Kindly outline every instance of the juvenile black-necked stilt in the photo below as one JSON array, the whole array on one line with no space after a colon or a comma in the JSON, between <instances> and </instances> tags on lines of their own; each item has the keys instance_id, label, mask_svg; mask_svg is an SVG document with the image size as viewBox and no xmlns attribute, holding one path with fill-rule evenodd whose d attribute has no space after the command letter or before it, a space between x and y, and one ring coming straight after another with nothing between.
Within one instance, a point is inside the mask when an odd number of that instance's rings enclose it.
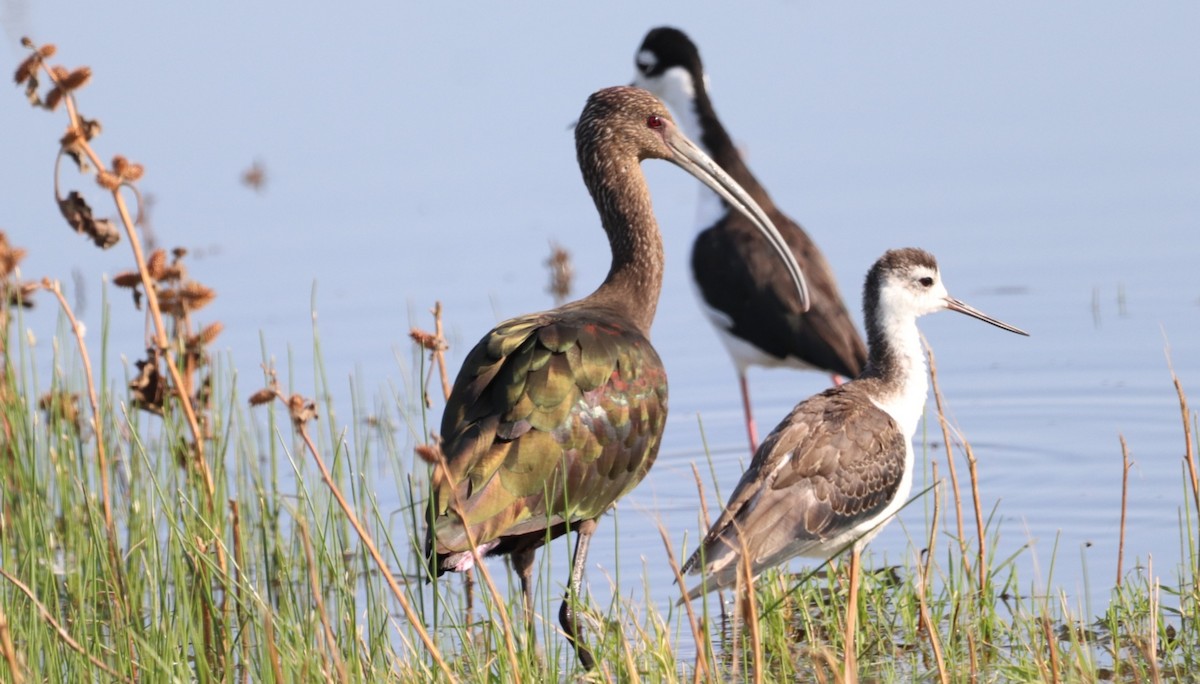
<instances>
[{"instance_id":1,"label":"juvenile black-necked stilt","mask_svg":"<svg viewBox=\"0 0 1200 684\"><path fill-rule=\"evenodd\" d=\"M532 624L531 574L535 551L548 540L574 530L578 533L568 591L560 610L560 622L584 667L593 667L592 653L581 643L573 604L579 592L590 537L600 516L641 481L655 460L667 412L667 381L663 365L648 339L661 287L664 255L648 189L638 163L647 158L665 159L691 173L748 216L788 265L793 288L803 288L803 276L774 226L746 192L680 132L662 103L647 92L630 86L601 90L590 97L575 130L578 161L610 242L613 263L605 280L592 295L550 311L518 317L499 324L474 347L462 365L444 412L441 429L446 469L437 469L432 480L427 551L433 572L462 571L474 565L469 538L481 555L508 555L521 583L528 624Z\"/></svg>"},{"instance_id":2,"label":"juvenile black-necked stilt","mask_svg":"<svg viewBox=\"0 0 1200 684\"><path fill-rule=\"evenodd\" d=\"M948 295L933 255L912 248L888 251L870 268L864 285L863 298L870 357L859 377L802 401L766 438L733 492L723 512L683 568L684 572L705 574L705 582L689 591L691 597L734 584L745 552L753 575L797 556L829 557L849 546L851 550L850 616L855 613L860 550L905 503L911 488L914 465L911 440L924 409L929 386L916 318L945 309L964 313L1014 333L1028 335L1024 331L990 317ZM847 657L852 663L854 626L847 615Z\"/></svg>"},{"instance_id":3,"label":"juvenile black-necked stilt","mask_svg":"<svg viewBox=\"0 0 1200 684\"><path fill-rule=\"evenodd\" d=\"M702 195L699 222L701 230L692 248L692 273L702 305L735 362L752 452L758 444L746 377L748 366L784 366L823 371L848 378L858 376L866 360L866 348L841 298L833 273L822 254L801 227L780 211L746 165L714 111L698 49L684 33L674 28L655 28L648 33L636 55L635 85L648 89L664 100L675 114L684 130L763 207L782 235L806 275L811 292L811 306L805 313L789 277L752 225L718 197L706 192Z\"/></svg>"}]
</instances>

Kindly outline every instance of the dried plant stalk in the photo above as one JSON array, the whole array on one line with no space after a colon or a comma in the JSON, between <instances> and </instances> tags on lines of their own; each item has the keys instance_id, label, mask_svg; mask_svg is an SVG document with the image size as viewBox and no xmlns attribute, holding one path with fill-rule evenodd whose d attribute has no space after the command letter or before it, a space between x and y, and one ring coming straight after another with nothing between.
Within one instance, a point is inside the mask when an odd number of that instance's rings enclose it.
<instances>
[{"instance_id":1,"label":"dried plant stalk","mask_svg":"<svg viewBox=\"0 0 1200 684\"><path fill-rule=\"evenodd\" d=\"M325 607L307 523L305 519L301 517L296 519L309 571L310 591L312 592L316 611L322 625L324 638L333 669L338 674L338 682L348 682L345 666L337 647L337 642Z\"/></svg>"},{"instance_id":2,"label":"dried plant stalk","mask_svg":"<svg viewBox=\"0 0 1200 684\"><path fill-rule=\"evenodd\" d=\"M944 411L942 397L937 377L937 369L935 357L931 347L922 335L921 339L927 355L932 389L935 400L937 415L943 437L943 441L946 451L946 458L955 505L957 536L960 549L961 559L965 572L969 575L971 571L970 562L968 557L962 510L962 501L953 453L952 442L948 421Z\"/></svg>"},{"instance_id":3,"label":"dried plant stalk","mask_svg":"<svg viewBox=\"0 0 1200 684\"><path fill-rule=\"evenodd\" d=\"M1122 488L1119 533L1118 553L1117 557L1115 586L1119 589L1122 583L1123 570L1122 570L1126 528L1128 493L1128 479L1131 466L1128 449L1124 436L1119 434L1123 461L1122 476Z\"/></svg>"},{"instance_id":4,"label":"dried plant stalk","mask_svg":"<svg viewBox=\"0 0 1200 684\"><path fill-rule=\"evenodd\" d=\"M0 652L3 656L11 676L13 684L24 684L25 680L22 659L15 648L7 619L4 611L0 607Z\"/></svg>"},{"instance_id":5,"label":"dried plant stalk","mask_svg":"<svg viewBox=\"0 0 1200 684\"><path fill-rule=\"evenodd\" d=\"M941 684L949 684L949 679L936 626L932 621L927 601L928 587L932 559L935 553L939 519L941 494L941 482L938 478L936 462L933 466L934 489L933 494L933 511L926 551L925 562L918 564L918 582L917 593L919 605L919 622L927 634L934 657Z\"/></svg>"},{"instance_id":6,"label":"dried plant stalk","mask_svg":"<svg viewBox=\"0 0 1200 684\"><path fill-rule=\"evenodd\" d=\"M110 474L107 461L103 424L90 358L83 340L82 328L65 298L58 282L44 279L41 286L55 296L71 327L72 334L76 340L84 372L92 414L91 423L96 442L98 467L101 476L102 506L109 560L119 590L111 593L116 616L121 624L128 624L129 609L125 604L126 588L117 533L112 512L110 489ZM126 630L127 644L131 663L137 663L136 648L131 634Z\"/></svg>"},{"instance_id":7,"label":"dried plant stalk","mask_svg":"<svg viewBox=\"0 0 1200 684\"><path fill-rule=\"evenodd\" d=\"M410 604L388 567L369 533L365 528L337 485L311 437L303 420L295 420L293 424L319 468L322 478L376 564L404 613L406 618L416 631L419 637L441 671L450 682L457 682L456 678ZM510 642L510 650L515 663L515 646L511 646L511 628L507 635Z\"/></svg>"},{"instance_id":8,"label":"dried plant stalk","mask_svg":"<svg viewBox=\"0 0 1200 684\"><path fill-rule=\"evenodd\" d=\"M31 589L17 578L0 568L0 575L20 590L36 607L42 619L53 628L63 642L72 650L83 656L95 667L117 680L132 683L136 680L132 677L125 676L110 668L107 664L91 655L75 640L71 636L54 617L53 613L38 599ZM132 665L136 668L136 662Z\"/></svg>"},{"instance_id":9,"label":"dried plant stalk","mask_svg":"<svg viewBox=\"0 0 1200 684\"><path fill-rule=\"evenodd\" d=\"M986 592L988 571L986 563L986 542L977 468L977 462L970 444L964 440L963 444L968 462L972 496L976 521L978 540L978 551L977 555L979 586L981 601Z\"/></svg>"},{"instance_id":10,"label":"dried plant stalk","mask_svg":"<svg viewBox=\"0 0 1200 684\"><path fill-rule=\"evenodd\" d=\"M666 528L659 519L658 528L667 553L669 566L673 573L677 585L681 588L683 603L696 648L696 680L709 671L706 655L706 643L687 590L682 572L673 551Z\"/></svg>"}]
</instances>

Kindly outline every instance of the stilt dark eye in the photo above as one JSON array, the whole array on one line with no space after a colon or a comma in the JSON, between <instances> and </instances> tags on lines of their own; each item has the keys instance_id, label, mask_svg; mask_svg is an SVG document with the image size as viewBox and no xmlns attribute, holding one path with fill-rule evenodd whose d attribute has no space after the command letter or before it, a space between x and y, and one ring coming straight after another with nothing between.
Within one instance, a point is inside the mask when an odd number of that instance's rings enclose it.
<instances>
[{"instance_id":1,"label":"stilt dark eye","mask_svg":"<svg viewBox=\"0 0 1200 684\"><path fill-rule=\"evenodd\" d=\"M932 277L925 276L919 279L919 283L925 288L931 287L934 281Z\"/></svg>"},{"instance_id":2,"label":"stilt dark eye","mask_svg":"<svg viewBox=\"0 0 1200 684\"><path fill-rule=\"evenodd\" d=\"M663 127L663 121L661 117L657 115L651 115L647 117L646 122L647 126L652 129L657 129Z\"/></svg>"}]
</instances>

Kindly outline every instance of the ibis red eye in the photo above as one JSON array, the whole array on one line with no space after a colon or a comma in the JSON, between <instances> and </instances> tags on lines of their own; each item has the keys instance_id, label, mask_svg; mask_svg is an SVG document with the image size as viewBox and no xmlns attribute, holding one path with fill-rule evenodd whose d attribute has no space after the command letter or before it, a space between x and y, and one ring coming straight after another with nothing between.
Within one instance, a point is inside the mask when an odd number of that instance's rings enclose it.
<instances>
[{"instance_id":1,"label":"ibis red eye","mask_svg":"<svg viewBox=\"0 0 1200 684\"><path fill-rule=\"evenodd\" d=\"M657 129L663 127L663 120L660 116L656 115L651 115L647 117L646 123L649 128L653 129Z\"/></svg>"}]
</instances>

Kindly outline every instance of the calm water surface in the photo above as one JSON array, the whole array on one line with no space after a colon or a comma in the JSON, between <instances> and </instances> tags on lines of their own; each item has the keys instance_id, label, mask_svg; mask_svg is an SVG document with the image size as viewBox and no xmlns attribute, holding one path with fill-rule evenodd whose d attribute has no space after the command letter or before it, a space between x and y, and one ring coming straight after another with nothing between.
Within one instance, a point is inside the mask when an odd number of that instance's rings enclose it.
<instances>
[{"instance_id":1,"label":"calm water surface","mask_svg":"<svg viewBox=\"0 0 1200 684\"><path fill-rule=\"evenodd\" d=\"M313 393L312 307L339 423L351 421L351 379L370 404L405 410L405 428L421 429L411 398L399 408L390 397L411 387L410 324L429 328L428 306L443 300L454 368L471 345L499 319L550 307L544 262L553 239L573 253L578 295L596 286L607 268L607 246L577 172L569 127L590 91L630 80L633 52L647 28L669 22L689 30L706 56L720 113L777 202L808 228L831 262L853 311L866 269L886 248L913 245L937 254L951 293L1033 334L1027 340L949 312L924 318L950 414L977 451L984 507L997 510L1002 556L1029 543L1017 562L1024 586L1041 586L1056 544L1055 585L1099 609L1115 571L1123 434L1133 457L1127 561L1150 558L1168 585L1178 562L1183 431L1163 349L1170 343L1176 371L1200 404L1200 281L1196 236L1200 223L1200 104L1194 84L1200 12L1190 3L1169 3L1153 12L1109 2L1061 10L1026 2L973 10L953 4L898 8L779 5L699 18L689 6L564 9L476 8L471 17L440 7L278 15L247 6L231 22L228 8L148 6L130 9L62 7L48 1L11 20L10 30L56 41L67 64L90 63L95 73L83 109L105 122L102 157L121 152L147 165L143 188L156 194L155 225L164 244L199 248L191 272L220 293L205 318L226 323L219 345L233 360L242 397L259 388L260 348L287 368L297 391ZM686 266L697 192L695 181L663 163L646 163L669 262L653 338L671 378L671 412L660 458L646 480L600 525L589 561L590 588L601 606L618 573L623 594L642 597L642 574L660 608L676 596L656 526L661 520L677 547L701 534L691 467L698 464L714 515L748 462L734 370L693 301ZM22 132L5 143L3 226L15 244L30 248L25 275L84 278L89 329L100 330L98 275L129 268L125 246L102 255L66 230L52 202L50 170L62 119L29 110L16 89L0 102L5 127ZM826 387L823 375L757 370L750 374L760 428L767 430L798 401ZM917 504L873 541L868 564L897 563L923 545L925 504ZM112 358L139 356L142 319L120 296L113 307ZM268 169L268 187L260 196L236 184L238 175L257 156ZM54 312L45 306L27 319L46 362ZM383 473L372 481L382 505L400 506L399 482ZM555 583L565 577L566 545L552 548ZM116 32L140 37L135 45L112 44ZM926 450L946 475L942 448ZM714 463L709 473L700 424ZM213 52L213 35L230 48Z\"/></svg>"}]
</instances>

